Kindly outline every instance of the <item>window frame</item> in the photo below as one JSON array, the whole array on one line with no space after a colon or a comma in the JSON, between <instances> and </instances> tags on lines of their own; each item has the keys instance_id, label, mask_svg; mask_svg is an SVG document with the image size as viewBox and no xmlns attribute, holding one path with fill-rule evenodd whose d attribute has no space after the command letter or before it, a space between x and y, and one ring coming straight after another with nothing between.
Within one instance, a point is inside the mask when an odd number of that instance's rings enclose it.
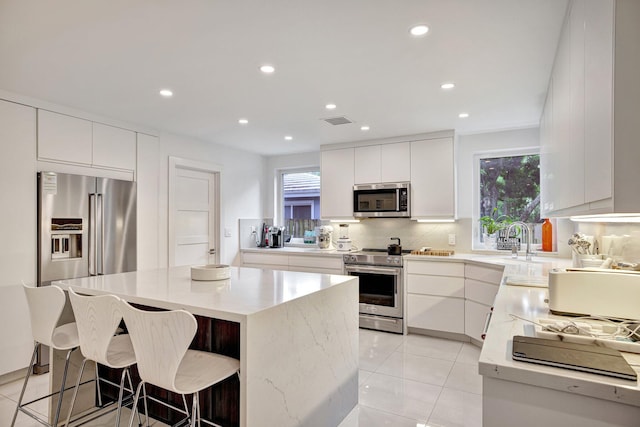
<instances>
[{"instance_id":1,"label":"window frame","mask_svg":"<svg viewBox=\"0 0 640 427\"><path fill-rule=\"evenodd\" d=\"M283 189L284 181L283 174L314 172L322 173L319 165L316 166L285 168L277 169L276 178L274 184L274 224L279 224L284 222L285 215L284 214L284 195ZM313 205L312 207L312 214L313 212Z\"/></svg>"},{"instance_id":2,"label":"window frame","mask_svg":"<svg viewBox=\"0 0 640 427\"><path fill-rule=\"evenodd\" d=\"M480 162L485 159L500 157L510 157L530 155L541 155L541 150L539 146L534 146L530 147L522 147L510 149L504 149L480 151L473 153L473 172L472 195L472 250L477 251L488 251L493 252L506 253L506 251L500 251L488 249L481 243L480 238L481 233L480 220Z\"/></svg>"}]
</instances>

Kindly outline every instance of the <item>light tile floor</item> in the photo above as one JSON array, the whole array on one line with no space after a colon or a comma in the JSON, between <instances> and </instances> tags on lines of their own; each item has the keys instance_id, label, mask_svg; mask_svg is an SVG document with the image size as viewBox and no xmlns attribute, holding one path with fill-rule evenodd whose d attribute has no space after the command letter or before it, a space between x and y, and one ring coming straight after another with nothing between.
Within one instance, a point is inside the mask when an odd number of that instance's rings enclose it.
<instances>
[{"instance_id":1,"label":"light tile floor","mask_svg":"<svg viewBox=\"0 0 640 427\"><path fill-rule=\"evenodd\" d=\"M364 330L360 330L359 406L340 427L376 427L380 426L407 427L427 427L482 426L482 403L481 391L482 379L478 372L478 361L480 349L472 344L418 335L400 335ZM9 426L22 385L22 380L0 386L0 426ZM45 393L48 388L48 375L35 376L28 390L30 395ZM41 425L20 412L16 427L35 427ZM86 424L93 427L113 426L115 414ZM48 403L43 402L36 405L35 409L44 415ZM125 408L122 421L128 421L130 412ZM151 423L155 427L163 427L162 422Z\"/></svg>"}]
</instances>

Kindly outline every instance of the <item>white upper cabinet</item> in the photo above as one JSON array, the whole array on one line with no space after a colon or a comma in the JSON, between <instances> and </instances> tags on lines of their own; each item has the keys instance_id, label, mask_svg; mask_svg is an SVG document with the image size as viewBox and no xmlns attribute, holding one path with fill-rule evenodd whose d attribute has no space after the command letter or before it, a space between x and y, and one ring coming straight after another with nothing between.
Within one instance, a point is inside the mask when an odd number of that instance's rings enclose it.
<instances>
[{"instance_id":1,"label":"white upper cabinet","mask_svg":"<svg viewBox=\"0 0 640 427\"><path fill-rule=\"evenodd\" d=\"M327 150L321 151L321 218L326 219L344 219L353 218L353 196L354 174L354 148L346 148L345 149Z\"/></svg>"},{"instance_id":2,"label":"white upper cabinet","mask_svg":"<svg viewBox=\"0 0 640 427\"><path fill-rule=\"evenodd\" d=\"M93 150L92 165L97 166L130 170L135 170L136 166L136 133L131 131L94 122L93 125Z\"/></svg>"},{"instance_id":3,"label":"white upper cabinet","mask_svg":"<svg viewBox=\"0 0 640 427\"><path fill-rule=\"evenodd\" d=\"M134 171L136 164L136 133L131 131L45 110L38 110L38 160L53 161L88 166Z\"/></svg>"},{"instance_id":4,"label":"white upper cabinet","mask_svg":"<svg viewBox=\"0 0 640 427\"><path fill-rule=\"evenodd\" d=\"M43 110L38 110L38 158L46 160L55 160L88 165L92 164L92 122L74 117Z\"/></svg>"},{"instance_id":5,"label":"white upper cabinet","mask_svg":"<svg viewBox=\"0 0 640 427\"><path fill-rule=\"evenodd\" d=\"M377 145L358 147L355 148L354 173L354 184L384 183L389 182L407 182L411 179L410 170L411 146L409 142Z\"/></svg>"},{"instance_id":6,"label":"white upper cabinet","mask_svg":"<svg viewBox=\"0 0 640 427\"><path fill-rule=\"evenodd\" d=\"M415 219L455 219L455 183L454 152L453 137L433 139L411 142L411 217Z\"/></svg>"},{"instance_id":7,"label":"white upper cabinet","mask_svg":"<svg viewBox=\"0 0 640 427\"><path fill-rule=\"evenodd\" d=\"M601 171L597 174L591 173L585 173L585 202L593 202L611 197L612 193L612 175L610 166L612 158L612 146L613 78L613 5L611 1L593 0L587 0L585 7L585 52L584 56L585 64L585 112L584 120L585 128L584 134L585 142L585 171Z\"/></svg>"},{"instance_id":8,"label":"white upper cabinet","mask_svg":"<svg viewBox=\"0 0 640 427\"><path fill-rule=\"evenodd\" d=\"M637 118L640 113L640 83L636 76L640 65L640 51L636 48L640 35L637 23L640 19L640 2L605 0L573 0L571 5L560 40L541 124L541 154L542 216L557 216L610 213L640 213L640 199L637 195L637 184L640 180L640 169L636 166L640 155L640 146L637 142Z\"/></svg>"}]
</instances>

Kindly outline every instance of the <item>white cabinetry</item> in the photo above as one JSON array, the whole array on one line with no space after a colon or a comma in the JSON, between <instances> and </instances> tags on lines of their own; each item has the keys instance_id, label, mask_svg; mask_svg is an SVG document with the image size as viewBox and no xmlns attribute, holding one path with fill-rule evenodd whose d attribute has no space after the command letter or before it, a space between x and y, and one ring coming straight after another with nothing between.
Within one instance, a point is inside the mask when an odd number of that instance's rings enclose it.
<instances>
[{"instance_id":1,"label":"white cabinetry","mask_svg":"<svg viewBox=\"0 0 640 427\"><path fill-rule=\"evenodd\" d=\"M0 222L3 226L3 243L0 247L0 271L2 275L0 282L0 322L3 326L0 330L0 376L25 368L28 364L33 347L27 304L22 287L21 281L31 285L35 284L36 247L36 110L30 107L0 100L0 140L4 145L3 153L0 157L0 197L3 202L0 211Z\"/></svg>"},{"instance_id":2,"label":"white cabinetry","mask_svg":"<svg viewBox=\"0 0 640 427\"><path fill-rule=\"evenodd\" d=\"M157 137L139 133L137 133L137 163L136 167L137 203L137 270L155 269L160 267L160 249L159 237L161 232L159 224L158 212L160 211L159 205L160 167L160 156Z\"/></svg>"},{"instance_id":3,"label":"white cabinetry","mask_svg":"<svg viewBox=\"0 0 640 427\"><path fill-rule=\"evenodd\" d=\"M500 283L503 273L503 267L487 267L470 264L465 264L465 279L464 283L465 293L465 314L464 318L465 326L465 335L482 343L482 337L487 316L490 311L499 288Z\"/></svg>"},{"instance_id":4,"label":"white cabinetry","mask_svg":"<svg viewBox=\"0 0 640 427\"><path fill-rule=\"evenodd\" d=\"M328 274L343 274L342 256L310 255L298 255L279 252L276 248L273 252L269 252L269 249L265 249L264 252L242 252L242 265L246 267L263 268L294 271L301 272L308 272Z\"/></svg>"},{"instance_id":5,"label":"white cabinetry","mask_svg":"<svg viewBox=\"0 0 640 427\"><path fill-rule=\"evenodd\" d=\"M61 162L94 167L117 169L131 171L135 170L136 162L136 133L131 131L45 110L38 110L38 160Z\"/></svg>"},{"instance_id":6,"label":"white cabinetry","mask_svg":"<svg viewBox=\"0 0 640 427\"><path fill-rule=\"evenodd\" d=\"M354 148L341 149L321 151L321 217L324 219L334 219L353 218L353 196L354 174Z\"/></svg>"},{"instance_id":7,"label":"white cabinetry","mask_svg":"<svg viewBox=\"0 0 640 427\"><path fill-rule=\"evenodd\" d=\"M635 47L640 36L637 23L640 19L640 2L607 0L573 0L561 36L541 123L541 176L542 216L559 216L581 214L620 213L640 212L640 200L637 196L636 183L640 181L640 170L637 166L640 150L637 140L637 128L635 124L640 113L640 83L636 77L640 64L640 51Z\"/></svg>"},{"instance_id":8,"label":"white cabinetry","mask_svg":"<svg viewBox=\"0 0 640 427\"><path fill-rule=\"evenodd\" d=\"M326 274L343 274L343 265L341 257L335 257L299 255L289 255L288 266L290 271L323 273Z\"/></svg>"},{"instance_id":9,"label":"white cabinetry","mask_svg":"<svg viewBox=\"0 0 640 427\"><path fill-rule=\"evenodd\" d=\"M93 123L93 150L92 165L110 168L115 168L131 170L135 170L136 164L136 133L131 131L98 123Z\"/></svg>"},{"instance_id":10,"label":"white cabinetry","mask_svg":"<svg viewBox=\"0 0 640 427\"><path fill-rule=\"evenodd\" d=\"M454 219L456 214L455 207L455 190L454 147L452 137L415 141L411 142L411 217L415 219Z\"/></svg>"},{"instance_id":11,"label":"white cabinetry","mask_svg":"<svg viewBox=\"0 0 640 427\"><path fill-rule=\"evenodd\" d=\"M288 270L288 255L279 253L265 253L243 252L242 255L242 263L244 267L267 268L281 270Z\"/></svg>"},{"instance_id":12,"label":"white cabinetry","mask_svg":"<svg viewBox=\"0 0 640 427\"><path fill-rule=\"evenodd\" d=\"M43 110L38 110L38 158L46 160L55 160L90 165L92 162L92 122L65 115Z\"/></svg>"},{"instance_id":13,"label":"white cabinetry","mask_svg":"<svg viewBox=\"0 0 640 427\"><path fill-rule=\"evenodd\" d=\"M407 182L411 180L410 169L411 147L409 142L397 143L367 146L355 148L354 171L354 184L382 183L387 182Z\"/></svg>"},{"instance_id":14,"label":"white cabinetry","mask_svg":"<svg viewBox=\"0 0 640 427\"><path fill-rule=\"evenodd\" d=\"M447 262L408 260L406 264L407 306L407 327L412 328L417 328L426 330L464 334L464 262Z\"/></svg>"}]
</instances>

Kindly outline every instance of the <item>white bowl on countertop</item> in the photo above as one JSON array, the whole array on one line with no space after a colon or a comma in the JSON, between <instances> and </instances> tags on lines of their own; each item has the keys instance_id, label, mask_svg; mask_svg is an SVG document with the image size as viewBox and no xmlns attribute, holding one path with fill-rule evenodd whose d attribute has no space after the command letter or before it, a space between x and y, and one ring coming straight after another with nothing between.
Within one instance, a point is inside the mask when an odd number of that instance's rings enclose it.
<instances>
[{"instance_id":1,"label":"white bowl on countertop","mask_svg":"<svg viewBox=\"0 0 640 427\"><path fill-rule=\"evenodd\" d=\"M231 275L230 269L229 265L219 264L209 264L207 265L200 265L191 267L191 279L198 281L213 281L229 279Z\"/></svg>"}]
</instances>

